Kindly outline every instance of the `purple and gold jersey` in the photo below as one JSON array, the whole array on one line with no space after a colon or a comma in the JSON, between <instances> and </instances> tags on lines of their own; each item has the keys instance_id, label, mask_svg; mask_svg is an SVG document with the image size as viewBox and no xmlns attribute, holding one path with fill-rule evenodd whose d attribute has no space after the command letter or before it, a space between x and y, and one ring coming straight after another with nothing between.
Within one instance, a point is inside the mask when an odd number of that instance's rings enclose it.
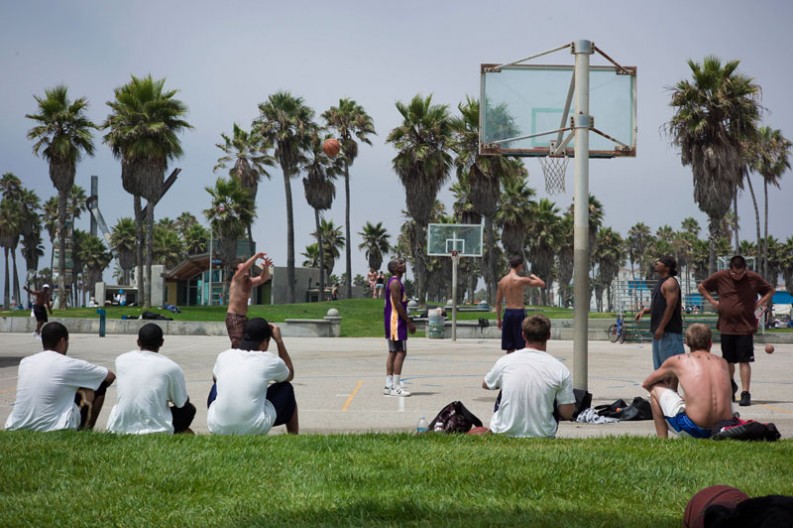
<instances>
[{"instance_id":1,"label":"purple and gold jersey","mask_svg":"<svg viewBox=\"0 0 793 528\"><path fill-rule=\"evenodd\" d=\"M408 332L407 324L399 315L396 309L392 306L391 299L391 289L399 287L400 299L403 309L407 310L407 299L403 285L397 276L392 276L388 281L385 291L385 305L384 312L385 334L386 339L397 341L402 341L407 340Z\"/></svg>"}]
</instances>

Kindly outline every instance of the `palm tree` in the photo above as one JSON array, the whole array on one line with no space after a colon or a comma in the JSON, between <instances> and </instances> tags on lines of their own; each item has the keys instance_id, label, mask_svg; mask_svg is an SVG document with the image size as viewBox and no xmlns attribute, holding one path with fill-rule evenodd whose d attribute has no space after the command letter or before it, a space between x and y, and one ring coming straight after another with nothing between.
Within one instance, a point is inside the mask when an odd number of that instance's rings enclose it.
<instances>
[{"instance_id":1,"label":"palm tree","mask_svg":"<svg viewBox=\"0 0 793 528\"><path fill-rule=\"evenodd\" d=\"M754 160L751 167L763 177L764 199L764 216L763 245L761 255L761 263L760 270L762 275L767 279L771 278L768 272L768 259L769 251L767 243L768 237L768 188L769 184L779 187L779 180L784 172L791 168L789 157L792 144L790 140L783 136L780 130L764 126L758 129L757 140L754 146Z\"/></svg>"},{"instance_id":2,"label":"palm tree","mask_svg":"<svg viewBox=\"0 0 793 528\"><path fill-rule=\"evenodd\" d=\"M787 292L793 292L793 235L786 240L784 244L780 244L778 255L779 255L778 261ZM793 312L790 316L793 317Z\"/></svg>"},{"instance_id":3,"label":"palm tree","mask_svg":"<svg viewBox=\"0 0 793 528\"><path fill-rule=\"evenodd\" d=\"M205 187L211 198L210 207L203 212L210 224L210 228L217 235L221 258L223 263L225 276L223 298L228 300L228 289L237 257L237 242L244 235L246 227L256 218L252 199L249 192L243 188L237 180L222 178L217 179L214 187Z\"/></svg>"},{"instance_id":4,"label":"palm tree","mask_svg":"<svg viewBox=\"0 0 793 528\"><path fill-rule=\"evenodd\" d=\"M164 265L166 269L172 268L181 261L184 253L183 244L177 232L173 229L169 229L164 225L159 223L155 226L154 235L154 248L153 263Z\"/></svg>"},{"instance_id":5,"label":"palm tree","mask_svg":"<svg viewBox=\"0 0 793 528\"><path fill-rule=\"evenodd\" d=\"M135 260L136 248L139 246L135 222L132 218L126 217L122 217L117 221L116 225L112 228L110 242L123 274L123 280L122 284L127 285L131 284L130 277L130 271L135 265Z\"/></svg>"},{"instance_id":6,"label":"palm tree","mask_svg":"<svg viewBox=\"0 0 793 528\"><path fill-rule=\"evenodd\" d=\"M9 254L14 258L21 231L22 208L19 202L8 198L4 195L2 200L0 200L0 245L3 249L5 262L4 271L4 293L3 306L5 310L9 310L11 293L11 285L9 271ZM15 297L19 301L20 297Z\"/></svg>"},{"instance_id":7,"label":"palm tree","mask_svg":"<svg viewBox=\"0 0 793 528\"><path fill-rule=\"evenodd\" d=\"M312 268L316 268L321 269L320 261L320 255L319 246L316 242L306 246L305 251L300 255L306 258L302 263L302 267Z\"/></svg>"},{"instance_id":8,"label":"palm tree","mask_svg":"<svg viewBox=\"0 0 793 528\"><path fill-rule=\"evenodd\" d=\"M59 242L58 287L58 309L66 309L65 281L66 277L66 214L68 197L75 180L76 166L84 154L93 156L94 148L91 129L98 128L84 115L89 103L82 97L72 101L68 98L68 88L62 85L45 91L44 97L34 96L38 105L38 113L25 116L39 123L27 132L28 139L35 141L33 151L48 161L50 177L58 193L58 225L57 230Z\"/></svg>"},{"instance_id":9,"label":"palm tree","mask_svg":"<svg viewBox=\"0 0 793 528\"><path fill-rule=\"evenodd\" d=\"M192 255L206 252L210 234L208 230L199 224L190 225L182 235L183 247L187 255Z\"/></svg>"},{"instance_id":10,"label":"palm tree","mask_svg":"<svg viewBox=\"0 0 793 528\"><path fill-rule=\"evenodd\" d=\"M295 303L295 274L294 219L291 183L291 178L296 176L304 159L304 152L318 127L313 121L314 111L306 105L301 97L295 97L290 92L281 91L269 96L267 101L258 105L260 116L253 121L252 128L267 142L275 145L275 155L282 170L284 180L287 218L287 303Z\"/></svg>"},{"instance_id":11,"label":"palm tree","mask_svg":"<svg viewBox=\"0 0 793 528\"><path fill-rule=\"evenodd\" d=\"M306 159L303 168L307 175L303 180L305 197L309 205L314 209L315 225L314 235L317 239L318 247L325 247L322 240L323 234L321 227L321 211L330 209L334 198L336 189L333 180L341 167L323 152L321 139L316 134L311 141L310 157ZM326 266L324 260L325 256L324 252L319 252L320 281L319 282L320 292L325 292L325 274Z\"/></svg>"},{"instance_id":12,"label":"palm tree","mask_svg":"<svg viewBox=\"0 0 793 528\"><path fill-rule=\"evenodd\" d=\"M334 106L323 112L322 117L326 122L328 128L336 131L342 146L342 158L345 181L345 237L348 242L346 249L346 273L345 282L347 298L352 298L351 279L352 273L350 217L350 184L349 167L352 166L359 153L358 141L368 145L373 144L368 136L376 134L372 119L360 104L348 98L341 98L338 106Z\"/></svg>"},{"instance_id":13,"label":"palm tree","mask_svg":"<svg viewBox=\"0 0 793 528\"><path fill-rule=\"evenodd\" d=\"M532 272L543 278L547 287L541 290L541 304L549 306L549 295L553 281L553 272L555 259L558 249L560 236L561 218L556 204L545 197L537 202L530 202L529 217L531 221L527 231L527 256L532 265Z\"/></svg>"},{"instance_id":14,"label":"palm tree","mask_svg":"<svg viewBox=\"0 0 793 528\"><path fill-rule=\"evenodd\" d=\"M676 109L673 118L664 126L674 145L680 147L682 165L692 167L694 190L694 200L709 219L709 240L710 246L709 269L711 273L716 271L716 245L719 224L729 209L743 175L745 164L744 143L752 139L756 132L756 124L760 112L759 97L761 88L748 77L737 73L739 61L730 61L722 65L719 59L708 55L701 64L690 60L688 64L692 73L692 80L682 80L675 85L670 105Z\"/></svg>"},{"instance_id":15,"label":"palm tree","mask_svg":"<svg viewBox=\"0 0 793 528\"><path fill-rule=\"evenodd\" d=\"M144 238L141 197L147 199L147 208L145 238L145 276L141 271L143 260L142 247L138 246L136 262L141 279L137 285L139 295L145 308L151 306L151 269L153 254L154 208L163 193L164 176L169 162L180 157L183 153L180 139L176 134L192 126L182 118L187 114L187 106L175 97L177 90L164 91L165 79L155 80L149 75L142 78L132 77L130 82L114 90L115 99L106 103L113 110L101 127L107 131L103 141L109 145L115 157L121 161L123 189L134 196L135 218L139 240Z\"/></svg>"},{"instance_id":16,"label":"palm tree","mask_svg":"<svg viewBox=\"0 0 793 528\"><path fill-rule=\"evenodd\" d=\"M501 206L495 216L495 220L502 228L502 244L508 255L523 255L528 229L532 221L529 211L532 207L535 190L527 186L525 181L510 180L504 184L504 189L500 199Z\"/></svg>"},{"instance_id":17,"label":"palm tree","mask_svg":"<svg viewBox=\"0 0 793 528\"><path fill-rule=\"evenodd\" d=\"M259 183L262 177L271 178L266 168L274 166L274 158L268 154L271 144L264 141L258 131L254 130L249 133L234 123L231 137L221 132L223 142L215 145L225 153L218 161L213 172L232 164L228 172L229 176L238 180L242 188L249 192L255 206ZM253 242L251 225L247 225L248 239Z\"/></svg>"},{"instance_id":18,"label":"palm tree","mask_svg":"<svg viewBox=\"0 0 793 528\"><path fill-rule=\"evenodd\" d=\"M561 217L559 229L559 237L557 259L556 258L560 301L560 305L566 308L572 306L573 298L574 248L574 217L572 208L569 208Z\"/></svg>"},{"instance_id":19,"label":"palm tree","mask_svg":"<svg viewBox=\"0 0 793 528\"><path fill-rule=\"evenodd\" d=\"M341 227L335 225L333 221L323 219L320 224L321 237L323 250L320 255L324 263L325 269L329 277L333 272L335 261L341 256L341 249L345 246L346 240L341 231ZM311 234L317 236L316 232Z\"/></svg>"},{"instance_id":20,"label":"palm tree","mask_svg":"<svg viewBox=\"0 0 793 528\"><path fill-rule=\"evenodd\" d=\"M480 105L478 100L467 97L465 102L457 105L461 116L452 120L452 127L455 137L454 150L456 154L455 165L459 182L467 188L473 209L485 218L483 260L486 285L490 304L494 302L496 286L498 278L495 272L495 254L492 250L497 242L493 225L493 218L498 208L501 181L518 173L514 169L514 160L501 156L479 156L479 123ZM514 137L519 133L512 117L506 111L503 104L492 112L495 121L500 122L499 131L506 137Z\"/></svg>"},{"instance_id":21,"label":"palm tree","mask_svg":"<svg viewBox=\"0 0 793 528\"><path fill-rule=\"evenodd\" d=\"M602 299L602 291L607 290L607 308L610 312L615 309L612 287L613 281L618 277L620 269L624 262L626 256L622 237L610 227L604 227L599 230L597 234L598 241L596 245L597 249L594 256L598 268L598 272L594 282L598 310L603 312Z\"/></svg>"},{"instance_id":22,"label":"palm tree","mask_svg":"<svg viewBox=\"0 0 793 528\"><path fill-rule=\"evenodd\" d=\"M40 222L36 211L39 206L38 196L32 191L23 187L19 178L10 172L4 174L0 180L0 195L4 201L14 202L13 210L18 210L20 216L9 224L2 237L6 241L2 245L12 255L13 279L11 283L11 294L17 302L21 302L21 293L19 283L19 275L16 258L16 250L20 241L20 237L29 237ZM11 213L6 210L6 215Z\"/></svg>"},{"instance_id":23,"label":"palm tree","mask_svg":"<svg viewBox=\"0 0 793 528\"><path fill-rule=\"evenodd\" d=\"M102 239L93 235L87 235L81 242L79 253L79 257L83 264L85 271L83 277L83 281L89 292L94 291L96 283L101 280L103 270L108 266L112 259L112 255L107 249Z\"/></svg>"},{"instance_id":24,"label":"palm tree","mask_svg":"<svg viewBox=\"0 0 793 528\"><path fill-rule=\"evenodd\" d=\"M367 221L359 235L363 240L358 247L359 250L364 250L369 269L376 270L380 270L384 259L384 255L391 251L391 247L389 241L390 236L380 221L375 225Z\"/></svg>"},{"instance_id":25,"label":"palm tree","mask_svg":"<svg viewBox=\"0 0 793 528\"><path fill-rule=\"evenodd\" d=\"M416 223L416 245L411 248L414 259L417 293L420 302L424 302L426 295L426 235L427 227L439 190L448 178L452 163L452 159L448 151L452 143L452 135L451 122L447 105L432 105L432 95L424 98L417 94L407 105L400 102L395 104L404 121L389 133L386 141L393 144L398 151L396 157L392 159L393 168L406 190L406 200L407 210Z\"/></svg>"},{"instance_id":26,"label":"palm tree","mask_svg":"<svg viewBox=\"0 0 793 528\"><path fill-rule=\"evenodd\" d=\"M631 276L635 279L634 267L635 263L639 263L643 262L645 253L652 240L652 235L649 227L641 221L630 228L628 232L627 245L627 251L631 266ZM644 275L640 267L640 276Z\"/></svg>"}]
</instances>

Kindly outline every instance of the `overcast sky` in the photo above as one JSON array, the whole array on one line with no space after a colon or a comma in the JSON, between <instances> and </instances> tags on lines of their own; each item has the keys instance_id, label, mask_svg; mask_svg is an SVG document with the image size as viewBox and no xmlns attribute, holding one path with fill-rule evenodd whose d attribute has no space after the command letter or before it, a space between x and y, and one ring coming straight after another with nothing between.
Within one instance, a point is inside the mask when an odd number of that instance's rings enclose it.
<instances>
[{"instance_id":1,"label":"overcast sky","mask_svg":"<svg viewBox=\"0 0 793 528\"><path fill-rule=\"evenodd\" d=\"M793 3L783 0L752 3L736 0L641 2L599 2L572 0L558 4L523 0L486 2L435 0L309 2L168 0L123 2L26 0L0 3L0 173L13 172L44 201L55 194L45 161L34 156L26 134L33 123L23 116L36 110L35 96L61 83L68 86L70 96L89 99L88 117L100 124L107 116L114 89L128 82L131 75L163 78L190 110L186 119L195 127L181 136L185 156L168 168L181 167L181 177L156 207L156 219L190 210L201 222L210 198L204 189L222 174L211 171L221 153L215 146L223 132L230 134L234 121L247 129L258 114L257 105L281 89L300 97L319 114L346 96L355 100L372 116L377 133L372 148L364 145L351 171L353 274L367 271L358 234L365 222L383 222L395 243L405 206L404 189L391 168L395 151L384 140L401 119L393 103L432 93L434 102L455 108L467 95L479 97L479 64L509 62L577 40L589 39L619 63L638 67L638 156L634 159L592 160L590 167L590 190L605 206L605 224L625 235L629 227L642 220L654 230L665 223L679 230L681 219L693 215L705 230L707 220L694 203L690 169L681 165L679 153L661 131L672 115L669 87L689 76L688 59L700 61L709 54L742 61L739 70L763 87L764 123L793 138L793 88L789 40ZM109 226L133 212L133 197L122 190L119 164L96 134L96 155L78 164L76 183L90 191L90 175L99 175L100 207ZM279 265L286 266L286 222L282 174L277 166L259 187L254 239ZM793 174L784 174L781 189L771 188L769 232L783 241L793 234ZM301 179L294 179L297 265L314 228L312 211L305 201ZM753 238L755 226L748 191L739 202L743 238ZM333 208L325 215L339 225L344 225L344 183L339 182ZM545 197L543 177L537 160L528 159L529 184ZM567 194L555 198L561 211L570 206L572 190L572 163L568 169ZM535 62L573 64L570 53L560 52ZM439 197L451 211L452 197L446 189ZM343 258L336 263L335 273L344 272ZM42 267L49 265L49 243ZM87 216L77 226L88 230Z\"/></svg>"}]
</instances>

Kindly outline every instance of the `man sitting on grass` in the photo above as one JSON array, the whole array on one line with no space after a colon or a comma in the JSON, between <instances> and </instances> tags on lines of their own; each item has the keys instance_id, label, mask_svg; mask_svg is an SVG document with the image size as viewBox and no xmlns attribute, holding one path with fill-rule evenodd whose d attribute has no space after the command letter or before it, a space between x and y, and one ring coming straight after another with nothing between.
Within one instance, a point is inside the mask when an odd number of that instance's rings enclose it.
<instances>
[{"instance_id":1,"label":"man sitting on grass","mask_svg":"<svg viewBox=\"0 0 793 528\"><path fill-rule=\"evenodd\" d=\"M177 433L190 432L189 427L197 411L189 401L183 371L174 361L158 353L164 342L162 329L153 322L140 327L137 343L140 349L120 355L116 360L115 364L118 375L117 403L111 411L107 427L108 431L115 433L139 434L156 433Z\"/></svg>"},{"instance_id":2,"label":"man sitting on grass","mask_svg":"<svg viewBox=\"0 0 793 528\"><path fill-rule=\"evenodd\" d=\"M16 399L13 409L4 426L9 430L22 429L38 431L51 431L69 429L93 429L103 404L106 390L115 380L115 374L107 368L66 356L69 345L69 334L65 326L57 322L49 322L41 329L41 337L44 351L22 359L19 366Z\"/></svg>"},{"instance_id":3,"label":"man sitting on grass","mask_svg":"<svg viewBox=\"0 0 793 528\"><path fill-rule=\"evenodd\" d=\"M482 382L482 387L489 390L502 389L501 398L491 419L490 428L492 432L517 437L555 437L558 425L554 415L554 402L558 403L558 413L562 419L571 420L574 412L575 400L570 372L561 362L546 352L546 346L551 334L551 321L545 315L535 315L522 320L522 335L526 347L500 357Z\"/></svg>"},{"instance_id":4,"label":"man sitting on grass","mask_svg":"<svg viewBox=\"0 0 793 528\"><path fill-rule=\"evenodd\" d=\"M691 353L672 356L668 359L644 381L643 387L651 393L651 405L656 432L658 437L667 439L669 427L678 433L685 433L696 438L709 438L712 434L712 429L719 421L732 419L733 415L731 402L732 398L731 378L727 362L722 358L711 354L712 336L710 329L706 325L697 323L689 326L686 332L686 342L690 349ZM670 387L670 379L676 379L685 394L685 399Z\"/></svg>"},{"instance_id":5,"label":"man sitting on grass","mask_svg":"<svg viewBox=\"0 0 793 528\"><path fill-rule=\"evenodd\" d=\"M299 434L297 406L291 381L295 375L291 359L284 344L279 327L270 324L262 318L254 318L247 322L244 335L239 347L226 350L218 356L213 371L214 384L208 399L207 425L210 432L218 434L267 434L272 426L285 425L288 433ZM277 348L277 355L269 351L271 339L275 341Z\"/></svg>"}]
</instances>

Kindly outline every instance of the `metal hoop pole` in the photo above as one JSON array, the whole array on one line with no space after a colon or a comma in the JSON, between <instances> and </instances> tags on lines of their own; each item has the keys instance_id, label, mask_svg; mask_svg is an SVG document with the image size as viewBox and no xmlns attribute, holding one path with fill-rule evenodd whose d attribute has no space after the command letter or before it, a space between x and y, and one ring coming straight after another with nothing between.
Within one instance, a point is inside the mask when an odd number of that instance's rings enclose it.
<instances>
[{"instance_id":1,"label":"metal hoop pole","mask_svg":"<svg viewBox=\"0 0 793 528\"><path fill-rule=\"evenodd\" d=\"M574 168L574 354L574 388L588 390L588 341L589 281L588 271L589 263L589 132L591 121L589 114L589 100L590 56L593 52L593 43L587 40L581 40L574 43L573 52L575 56L575 110L574 125L575 129Z\"/></svg>"},{"instance_id":2,"label":"metal hoop pole","mask_svg":"<svg viewBox=\"0 0 793 528\"><path fill-rule=\"evenodd\" d=\"M452 328L451 335L452 341L456 341L457 305L457 275L459 258L459 254L454 250L451 255L452 261Z\"/></svg>"}]
</instances>

